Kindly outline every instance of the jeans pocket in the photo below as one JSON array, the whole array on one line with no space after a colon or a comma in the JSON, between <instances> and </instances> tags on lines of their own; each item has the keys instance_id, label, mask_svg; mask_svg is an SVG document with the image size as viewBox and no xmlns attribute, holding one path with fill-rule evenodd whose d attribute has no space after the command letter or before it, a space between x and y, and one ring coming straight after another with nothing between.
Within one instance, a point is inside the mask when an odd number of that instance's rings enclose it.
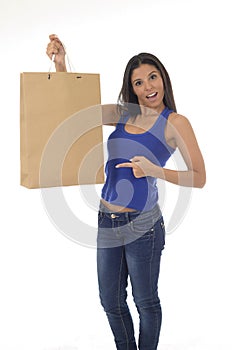
<instances>
[{"instance_id":1,"label":"jeans pocket","mask_svg":"<svg viewBox=\"0 0 233 350\"><path fill-rule=\"evenodd\" d=\"M162 250L165 245L165 237L166 233L164 221L162 216L155 224L155 234L157 247Z\"/></svg>"},{"instance_id":2,"label":"jeans pocket","mask_svg":"<svg viewBox=\"0 0 233 350\"><path fill-rule=\"evenodd\" d=\"M154 222L152 217L146 217L142 214L140 215L131 221L131 225L132 231L136 233L141 234L141 235L146 233L150 231L153 231Z\"/></svg>"}]
</instances>

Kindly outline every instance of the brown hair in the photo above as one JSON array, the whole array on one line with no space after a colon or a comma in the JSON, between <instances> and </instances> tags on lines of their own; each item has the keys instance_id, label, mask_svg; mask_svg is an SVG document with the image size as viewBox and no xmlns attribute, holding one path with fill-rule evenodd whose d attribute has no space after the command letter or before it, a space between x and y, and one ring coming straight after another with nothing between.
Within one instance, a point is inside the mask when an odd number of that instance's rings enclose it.
<instances>
[{"instance_id":1,"label":"brown hair","mask_svg":"<svg viewBox=\"0 0 233 350\"><path fill-rule=\"evenodd\" d=\"M163 81L164 91L164 100L163 98L164 105L176 112L176 107L174 99L172 87L170 79L168 73L163 65L157 57L149 53L141 53L132 57L129 61L126 67L123 78L123 82L121 90L118 99L118 108L121 115L123 111L127 111L133 116L137 116L135 115L142 113L139 104L138 99L133 90L133 87L131 82L131 78L133 70L137 68L142 64L149 64L154 66L160 73Z\"/></svg>"}]
</instances>

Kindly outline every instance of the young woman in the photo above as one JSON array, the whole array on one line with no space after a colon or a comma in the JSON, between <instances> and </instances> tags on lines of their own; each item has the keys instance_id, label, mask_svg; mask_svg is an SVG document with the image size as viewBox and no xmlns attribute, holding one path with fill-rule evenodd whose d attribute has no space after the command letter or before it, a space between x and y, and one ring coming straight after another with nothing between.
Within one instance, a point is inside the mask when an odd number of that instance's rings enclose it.
<instances>
[{"instance_id":1,"label":"young woman","mask_svg":"<svg viewBox=\"0 0 233 350\"><path fill-rule=\"evenodd\" d=\"M165 68L155 55L142 53L131 58L126 67L123 79L123 84L119 97L117 109L109 108L103 109L103 119L105 124L115 125L116 129L108 138L108 160L106 166L106 181L103 187L98 217L97 263L100 298L114 336L117 350L133 350L137 349L132 318L127 303L127 282L129 276L132 287L133 298L139 314L140 322L138 349L143 350L156 350L158 344L162 318L161 306L158 294L158 283L161 254L165 244L165 229L162 215L158 203L158 192L156 179L162 179L181 186L204 187L206 179L204 161L191 125L187 118L177 113L170 78ZM50 58L55 54L56 71L66 71L65 58L65 52L61 42L55 35L51 35L47 49L47 53ZM176 149L178 148L188 168L184 171L164 169L166 162Z\"/></svg>"}]
</instances>

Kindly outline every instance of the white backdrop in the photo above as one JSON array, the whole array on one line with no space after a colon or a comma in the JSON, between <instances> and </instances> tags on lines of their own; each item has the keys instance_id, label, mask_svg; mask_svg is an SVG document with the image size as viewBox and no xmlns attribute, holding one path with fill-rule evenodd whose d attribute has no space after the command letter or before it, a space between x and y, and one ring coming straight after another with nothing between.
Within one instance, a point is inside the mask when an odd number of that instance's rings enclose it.
<instances>
[{"instance_id":1,"label":"white backdrop","mask_svg":"<svg viewBox=\"0 0 233 350\"><path fill-rule=\"evenodd\" d=\"M118 95L125 66L131 56L143 51L154 53L161 59L170 74L179 113L186 115L192 123L205 159L207 171L207 185L202 189L193 189L191 202L182 222L172 234L167 235L167 242L163 257L160 282L160 294L163 307L163 324L159 350L204 350L233 349L232 330L233 296L232 277L232 216L231 209L232 189L231 185L232 169L230 149L231 126L232 54L232 21L229 0L111 0L78 0L56 1L0 0L1 86L1 185L0 286L0 350L110 350L115 348L106 318L99 303L96 274L95 249L85 247L73 242L60 233L50 220L42 203L40 190L28 190L19 186L19 72L24 71L47 71L50 63L45 53L49 33L57 33L65 44L71 60L78 72L101 73L102 103L115 103ZM64 189L67 200L76 213L89 223L96 226L96 212L85 206L77 187ZM177 193L177 186L166 184L165 220L169 221L171 203ZM130 297L130 301L137 331L137 315ZM105 138L110 131L105 127Z\"/></svg>"}]
</instances>

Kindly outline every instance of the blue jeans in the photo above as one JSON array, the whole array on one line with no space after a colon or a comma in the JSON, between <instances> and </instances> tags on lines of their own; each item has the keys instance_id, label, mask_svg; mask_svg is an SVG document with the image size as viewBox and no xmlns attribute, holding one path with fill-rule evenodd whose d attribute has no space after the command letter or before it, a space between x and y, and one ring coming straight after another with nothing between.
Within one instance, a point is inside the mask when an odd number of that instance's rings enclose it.
<instances>
[{"instance_id":1,"label":"blue jeans","mask_svg":"<svg viewBox=\"0 0 233 350\"><path fill-rule=\"evenodd\" d=\"M139 314L140 323L138 348L141 350L156 350L158 344L162 318L161 306L158 294L158 281L159 275L161 254L165 244L165 231L163 219L157 206L154 210L142 213L138 212L116 213L105 212L100 210L98 218L97 261L99 289L101 302L106 314L115 339L116 347L119 350L133 350L137 349L134 333L133 323L127 303L127 281L129 275L132 288L133 298Z\"/></svg>"}]
</instances>

